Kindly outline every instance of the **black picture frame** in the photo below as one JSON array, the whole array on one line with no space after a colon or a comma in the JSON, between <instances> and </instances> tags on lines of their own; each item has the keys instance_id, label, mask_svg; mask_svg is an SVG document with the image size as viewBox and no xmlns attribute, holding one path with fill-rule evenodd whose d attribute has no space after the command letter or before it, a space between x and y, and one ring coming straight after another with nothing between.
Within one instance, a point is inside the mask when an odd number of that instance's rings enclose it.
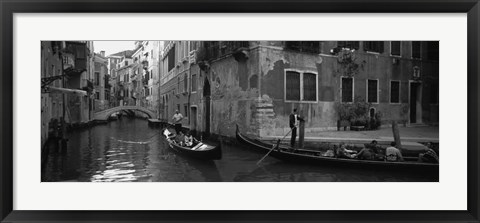
<instances>
[{"instance_id":1,"label":"black picture frame","mask_svg":"<svg viewBox=\"0 0 480 223\"><path fill-rule=\"evenodd\" d=\"M275 221L288 222L361 222L384 221L411 222L479 222L479 161L478 112L480 95L478 90L479 82L479 24L480 5L478 0L381 0L309 0L305 1L283 0L231 0L227 1L213 0L143 0L139 1L131 0L72 1L62 0L1 0L0 5L2 22L0 27L1 41L0 81L1 85L0 140L0 222L141 222L271 222ZM78 13L82 12L95 13L141 13L168 12L187 13L191 12L256 13L301 13L314 12L337 13L416 13L467 13L468 27L468 166L468 210L464 211L213 211L61 211L25 211L13 210L13 131L13 17L14 13Z\"/></svg>"}]
</instances>

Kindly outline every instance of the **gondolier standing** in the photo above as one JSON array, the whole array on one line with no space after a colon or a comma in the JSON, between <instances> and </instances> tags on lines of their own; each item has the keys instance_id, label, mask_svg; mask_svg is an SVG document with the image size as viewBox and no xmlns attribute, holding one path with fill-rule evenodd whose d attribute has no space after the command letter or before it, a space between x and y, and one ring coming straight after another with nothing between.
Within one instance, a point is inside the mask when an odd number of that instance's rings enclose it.
<instances>
[{"instance_id":1,"label":"gondolier standing","mask_svg":"<svg viewBox=\"0 0 480 223\"><path fill-rule=\"evenodd\" d=\"M175 130L177 134L181 132L182 128L181 120L182 122L183 118L183 115L178 111L180 110L176 110L175 114L174 114L172 119L174 124Z\"/></svg>"},{"instance_id":2,"label":"gondolier standing","mask_svg":"<svg viewBox=\"0 0 480 223\"><path fill-rule=\"evenodd\" d=\"M297 114L297 110L295 107L293 110L293 113L290 114L289 119L289 123L291 130L292 133L291 138L291 147L294 148L295 144L296 137L297 133L297 128L299 125L299 121L303 121L303 119Z\"/></svg>"}]
</instances>

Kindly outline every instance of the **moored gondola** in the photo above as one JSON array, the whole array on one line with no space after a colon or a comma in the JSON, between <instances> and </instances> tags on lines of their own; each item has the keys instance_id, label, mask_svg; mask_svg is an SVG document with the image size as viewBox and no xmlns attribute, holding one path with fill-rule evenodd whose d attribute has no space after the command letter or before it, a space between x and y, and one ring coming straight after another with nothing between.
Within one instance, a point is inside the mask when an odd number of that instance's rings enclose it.
<instances>
[{"instance_id":1,"label":"moored gondola","mask_svg":"<svg viewBox=\"0 0 480 223\"><path fill-rule=\"evenodd\" d=\"M236 133L236 137L239 142L258 152L269 153L269 156L285 161L290 162L324 165L338 165L356 167L379 168L398 170L404 170L413 171L416 173L434 173L438 174L439 168L439 163L426 163L414 161L397 162L393 162L370 160L351 159L322 156L322 152L317 150L301 149L293 149L289 147L278 144L272 144L261 141L260 140L252 139L242 134L237 125Z\"/></svg>"},{"instance_id":2,"label":"moored gondola","mask_svg":"<svg viewBox=\"0 0 480 223\"><path fill-rule=\"evenodd\" d=\"M192 146L188 146L180 145L174 140L175 134L169 134L166 129L162 130L163 135L169 146L173 150L177 153L190 157L197 159L206 160L218 160L222 158L221 145L214 146L195 140L195 142Z\"/></svg>"}]
</instances>

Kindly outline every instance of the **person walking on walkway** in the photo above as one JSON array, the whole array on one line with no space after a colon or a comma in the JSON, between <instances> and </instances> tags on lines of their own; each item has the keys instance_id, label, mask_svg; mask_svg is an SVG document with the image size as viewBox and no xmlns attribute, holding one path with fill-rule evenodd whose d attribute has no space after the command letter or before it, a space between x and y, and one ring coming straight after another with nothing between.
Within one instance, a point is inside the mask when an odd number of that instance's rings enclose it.
<instances>
[{"instance_id":1,"label":"person walking on walkway","mask_svg":"<svg viewBox=\"0 0 480 223\"><path fill-rule=\"evenodd\" d=\"M175 114L174 114L172 119L173 121L176 133L179 134L181 132L182 128L181 120L182 122L183 118L183 115L178 111L180 110L176 110Z\"/></svg>"},{"instance_id":2,"label":"person walking on walkway","mask_svg":"<svg viewBox=\"0 0 480 223\"><path fill-rule=\"evenodd\" d=\"M293 110L293 113L290 114L289 119L289 125L291 129L292 134L291 137L291 147L294 148L295 144L296 136L297 132L297 128L299 125L299 121L303 121L303 119L297 114L297 110L295 107Z\"/></svg>"}]
</instances>

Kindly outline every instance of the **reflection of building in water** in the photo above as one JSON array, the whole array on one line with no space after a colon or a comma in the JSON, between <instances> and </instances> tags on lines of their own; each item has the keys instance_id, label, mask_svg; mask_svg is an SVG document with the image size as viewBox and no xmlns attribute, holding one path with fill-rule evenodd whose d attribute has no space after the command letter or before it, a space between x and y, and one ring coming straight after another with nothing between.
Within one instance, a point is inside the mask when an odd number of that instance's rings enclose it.
<instances>
[{"instance_id":1,"label":"reflection of building in water","mask_svg":"<svg viewBox=\"0 0 480 223\"><path fill-rule=\"evenodd\" d=\"M381 118L381 124L388 124L393 120L407 124L421 123L428 124L438 124L439 66L439 41L325 41L313 42L275 41L171 41L166 43L160 62L160 106L162 118L170 119L175 110L179 110L185 117L183 125L191 129L206 133L235 136L235 123L257 136L274 135L284 135L288 130L288 116L294 108L298 108L300 114L306 118L306 131L337 129L339 124L368 124L368 120L377 120ZM365 113L351 122L340 122L342 110L358 102L365 102Z\"/></svg>"}]
</instances>

